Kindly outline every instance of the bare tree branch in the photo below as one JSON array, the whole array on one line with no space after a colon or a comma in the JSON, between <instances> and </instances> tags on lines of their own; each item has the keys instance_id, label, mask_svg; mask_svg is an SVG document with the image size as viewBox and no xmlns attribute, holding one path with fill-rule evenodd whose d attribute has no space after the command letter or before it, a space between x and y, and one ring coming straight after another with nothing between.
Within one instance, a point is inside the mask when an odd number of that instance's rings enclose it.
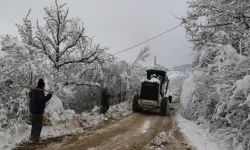
<instances>
[{"instance_id":1,"label":"bare tree branch","mask_svg":"<svg viewBox=\"0 0 250 150\"><path fill-rule=\"evenodd\" d=\"M29 15L31 11L31 10L30 8L28 13L29 14L27 14L25 19L27 20Z\"/></svg>"}]
</instances>

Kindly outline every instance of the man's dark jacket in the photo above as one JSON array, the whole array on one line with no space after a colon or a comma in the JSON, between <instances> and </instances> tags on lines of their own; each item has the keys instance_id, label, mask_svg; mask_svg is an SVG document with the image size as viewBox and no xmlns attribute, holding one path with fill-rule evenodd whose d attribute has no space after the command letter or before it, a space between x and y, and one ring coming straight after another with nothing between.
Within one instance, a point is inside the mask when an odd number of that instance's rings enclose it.
<instances>
[{"instance_id":1,"label":"man's dark jacket","mask_svg":"<svg viewBox=\"0 0 250 150\"><path fill-rule=\"evenodd\" d=\"M33 90L29 93L30 101L30 111L33 115L34 114L42 115L44 112L46 102L50 100L52 96L52 94L48 94L46 97L44 91L35 89Z\"/></svg>"},{"instance_id":2,"label":"man's dark jacket","mask_svg":"<svg viewBox=\"0 0 250 150\"><path fill-rule=\"evenodd\" d=\"M108 100L110 96L107 92L103 91L102 93L101 100L101 105L104 106L109 106L109 100Z\"/></svg>"}]
</instances>

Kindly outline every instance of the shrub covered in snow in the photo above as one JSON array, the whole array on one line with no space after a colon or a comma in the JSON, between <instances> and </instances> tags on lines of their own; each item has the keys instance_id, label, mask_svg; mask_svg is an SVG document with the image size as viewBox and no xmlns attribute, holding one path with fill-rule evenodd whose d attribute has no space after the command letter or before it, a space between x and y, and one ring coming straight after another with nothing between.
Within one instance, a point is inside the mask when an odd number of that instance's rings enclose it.
<instances>
[{"instance_id":1,"label":"shrub covered in snow","mask_svg":"<svg viewBox=\"0 0 250 150\"><path fill-rule=\"evenodd\" d=\"M250 149L250 136L249 114L250 110L249 105L250 82L249 78L250 70L250 58L249 39L250 31L248 13L249 11L248 2L244 1L221 1L211 0L207 1L199 0L194 0L196 1L189 2L190 10L184 21L190 41L193 43L194 59L193 65L198 69L184 82L181 98L182 102L182 113L187 119L197 120L201 122L206 121L209 123L209 127L211 131L216 132L217 136L220 137L218 141L222 139L228 143L228 149L234 149L240 145L245 149Z\"/></svg>"}]
</instances>

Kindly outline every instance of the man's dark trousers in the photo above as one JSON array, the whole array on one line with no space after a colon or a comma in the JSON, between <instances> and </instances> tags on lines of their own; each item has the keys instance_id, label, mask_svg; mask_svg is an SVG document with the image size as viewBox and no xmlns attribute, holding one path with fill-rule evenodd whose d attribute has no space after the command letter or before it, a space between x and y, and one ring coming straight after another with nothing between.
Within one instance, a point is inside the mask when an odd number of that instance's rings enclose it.
<instances>
[{"instance_id":1,"label":"man's dark trousers","mask_svg":"<svg viewBox=\"0 0 250 150\"><path fill-rule=\"evenodd\" d=\"M32 114L31 120L32 122L31 136L31 140L34 142L36 142L40 140L40 135L42 128L43 115L39 114Z\"/></svg>"},{"instance_id":2,"label":"man's dark trousers","mask_svg":"<svg viewBox=\"0 0 250 150\"><path fill-rule=\"evenodd\" d=\"M109 108L109 106L107 104L106 106L102 106L102 114L105 114Z\"/></svg>"}]
</instances>

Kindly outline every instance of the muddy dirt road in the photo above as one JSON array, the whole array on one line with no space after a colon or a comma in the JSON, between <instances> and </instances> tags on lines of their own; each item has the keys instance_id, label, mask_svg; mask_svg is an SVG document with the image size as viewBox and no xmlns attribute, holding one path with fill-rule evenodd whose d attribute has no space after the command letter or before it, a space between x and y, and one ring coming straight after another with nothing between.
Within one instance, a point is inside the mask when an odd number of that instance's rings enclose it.
<instances>
[{"instance_id":1,"label":"muddy dirt road","mask_svg":"<svg viewBox=\"0 0 250 150\"><path fill-rule=\"evenodd\" d=\"M121 120L117 121L111 121L102 127L103 128L89 130L82 134L77 135L73 136L68 136L64 137L58 141L49 144L42 148L34 147L25 148L31 149L54 150L142 150L140 149L146 150L154 148L160 148L169 150L186 149L191 149L186 142L185 139L176 126L176 122L169 116L167 117L159 116L158 114L146 113L135 113ZM152 140L161 132L170 133L167 140L158 145Z\"/></svg>"}]
</instances>

